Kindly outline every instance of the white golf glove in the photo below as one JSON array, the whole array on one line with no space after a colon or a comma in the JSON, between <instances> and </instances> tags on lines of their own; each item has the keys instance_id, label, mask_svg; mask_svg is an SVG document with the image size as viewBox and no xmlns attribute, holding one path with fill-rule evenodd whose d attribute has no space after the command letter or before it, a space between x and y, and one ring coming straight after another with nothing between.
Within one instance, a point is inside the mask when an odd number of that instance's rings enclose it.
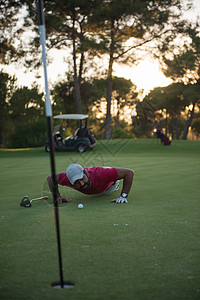
<instances>
[{"instance_id":1,"label":"white golf glove","mask_svg":"<svg viewBox=\"0 0 200 300\"><path fill-rule=\"evenodd\" d=\"M111 201L111 202L120 203L128 203L128 202L127 198L121 196L117 198Z\"/></svg>"}]
</instances>

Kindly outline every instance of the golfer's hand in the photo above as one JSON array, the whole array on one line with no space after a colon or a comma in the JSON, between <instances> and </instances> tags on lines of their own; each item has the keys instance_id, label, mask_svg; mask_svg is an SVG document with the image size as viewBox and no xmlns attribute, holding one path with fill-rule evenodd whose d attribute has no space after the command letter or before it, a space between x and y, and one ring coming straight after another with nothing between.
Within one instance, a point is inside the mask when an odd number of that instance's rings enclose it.
<instances>
[{"instance_id":1,"label":"golfer's hand","mask_svg":"<svg viewBox=\"0 0 200 300\"><path fill-rule=\"evenodd\" d=\"M125 198L121 196L117 198L111 201L111 202L120 203L128 203L128 200Z\"/></svg>"},{"instance_id":2,"label":"golfer's hand","mask_svg":"<svg viewBox=\"0 0 200 300\"><path fill-rule=\"evenodd\" d=\"M60 197L58 199L57 197L58 204L67 203L71 202L67 199Z\"/></svg>"}]
</instances>

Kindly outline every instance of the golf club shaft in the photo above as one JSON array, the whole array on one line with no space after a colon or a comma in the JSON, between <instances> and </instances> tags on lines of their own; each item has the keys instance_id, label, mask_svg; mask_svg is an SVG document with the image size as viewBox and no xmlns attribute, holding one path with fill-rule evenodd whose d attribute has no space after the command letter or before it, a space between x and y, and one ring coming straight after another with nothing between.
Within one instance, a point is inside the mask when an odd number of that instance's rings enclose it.
<instances>
[{"instance_id":1,"label":"golf club shaft","mask_svg":"<svg viewBox=\"0 0 200 300\"><path fill-rule=\"evenodd\" d=\"M48 196L42 196L44 197L40 197L32 199L30 200L32 201L46 199L48 199Z\"/></svg>"},{"instance_id":2,"label":"golf club shaft","mask_svg":"<svg viewBox=\"0 0 200 300\"><path fill-rule=\"evenodd\" d=\"M46 42L45 25L43 7L43 0L38 0L39 18L40 41L42 48L42 55L44 71L45 81L45 90L46 94L45 101L45 111L47 119L48 127L48 133L50 144L50 153L51 169L52 173L53 189L54 206L55 218L56 225L57 239L58 253L59 259L60 281L62 289L64 287L63 272L62 264L61 245L60 237L59 220L58 204L57 197L57 186L56 182L55 161L54 149L52 133L53 132L52 127L52 109L49 95L48 80L47 76L46 57L46 48L45 50Z\"/></svg>"}]
</instances>

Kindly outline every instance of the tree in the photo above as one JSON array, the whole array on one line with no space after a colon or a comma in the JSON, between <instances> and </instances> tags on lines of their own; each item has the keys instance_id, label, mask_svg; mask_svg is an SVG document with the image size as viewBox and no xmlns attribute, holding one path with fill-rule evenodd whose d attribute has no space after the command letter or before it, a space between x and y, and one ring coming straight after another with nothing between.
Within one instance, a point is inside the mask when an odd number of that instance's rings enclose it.
<instances>
[{"instance_id":1,"label":"tree","mask_svg":"<svg viewBox=\"0 0 200 300\"><path fill-rule=\"evenodd\" d=\"M15 84L16 80L15 77L12 77L7 74L8 73L0 72L0 120L1 118L0 127L0 145L3 147L5 147L7 142L7 133L9 126L10 122L9 109L9 100L13 93L15 89Z\"/></svg>"},{"instance_id":2,"label":"tree","mask_svg":"<svg viewBox=\"0 0 200 300\"><path fill-rule=\"evenodd\" d=\"M179 139L180 135L182 131L182 120L181 113L185 111L185 108L189 105L190 101L186 96L186 92L187 86L182 83L174 83L166 87L160 87L153 90L145 97L143 101L138 103L136 107L137 111L137 116L132 119L139 126L141 125L144 129L147 128L152 131L153 127L158 127L161 129L165 126L165 132L167 135L169 128L171 133L173 138ZM169 127L169 120L171 126ZM150 135L149 131L147 135ZM135 123L132 124L135 125Z\"/></svg>"},{"instance_id":3,"label":"tree","mask_svg":"<svg viewBox=\"0 0 200 300\"><path fill-rule=\"evenodd\" d=\"M141 49L142 46L153 40L160 41L160 38L167 35L170 40L175 36L171 34L172 31L176 32L173 18L179 19L172 8L180 9L181 0L171 0L165 1L155 0L151 1L147 0L143 1L117 0L76 0L58 1L45 1L45 11L47 38L47 48L66 49L66 52L71 46L73 61L74 87L74 97L76 104L77 112L82 112L81 97L81 91L87 91L80 85L84 86L83 76L86 64L86 57L90 58L96 55L108 55L107 82L107 108L105 128L106 138L110 138L111 130L111 103L113 79L113 64L116 62L122 63L135 62L136 56L136 49ZM39 45L38 31L37 6L36 0L32 1L28 0L23 0L18 3L20 6L26 5L28 14L25 19L26 21L37 34L29 44L26 44L26 52L31 54L25 61L28 67L32 61L35 61ZM19 44L20 55L26 53ZM25 30L25 26L21 26L21 30ZM7 0L6 3L12 3L12 1Z\"/></svg>"},{"instance_id":4,"label":"tree","mask_svg":"<svg viewBox=\"0 0 200 300\"><path fill-rule=\"evenodd\" d=\"M73 74L69 73L66 75L67 79L59 82L55 84L52 90L52 93L53 103L52 103L54 114L67 113L74 113L75 110L76 112L76 106L74 100L74 94L73 96L74 87Z\"/></svg>"},{"instance_id":5,"label":"tree","mask_svg":"<svg viewBox=\"0 0 200 300\"><path fill-rule=\"evenodd\" d=\"M184 36L184 44L180 46L177 45L177 39L175 42L166 44L164 49L161 49L160 55L162 66L163 71L166 76L172 78L176 82L184 82L185 84L190 83L195 83L199 80L200 74L200 25L197 21L195 24L191 23L186 24L182 29L182 33Z\"/></svg>"},{"instance_id":6,"label":"tree","mask_svg":"<svg viewBox=\"0 0 200 300\"><path fill-rule=\"evenodd\" d=\"M182 139L187 139L188 132L194 118L195 112L195 107L196 105L200 105L200 80L198 80L196 84L191 84L187 85L187 87L184 92L184 95L190 104L188 107L189 107L187 116L185 124L185 127L183 132ZM190 107L191 105L191 109Z\"/></svg>"},{"instance_id":7,"label":"tree","mask_svg":"<svg viewBox=\"0 0 200 300\"><path fill-rule=\"evenodd\" d=\"M182 83L173 83L163 89L165 96L165 101L164 103L166 111L166 118L168 113L171 118L171 126L172 138L176 137L176 139L180 139L181 127L181 112L185 110L185 108L188 104L188 103L187 99L183 96L184 88L185 90L185 85Z\"/></svg>"},{"instance_id":8,"label":"tree","mask_svg":"<svg viewBox=\"0 0 200 300\"><path fill-rule=\"evenodd\" d=\"M192 128L192 131L196 134L197 138L199 138L200 132L200 113L197 113L194 117L191 128Z\"/></svg>"},{"instance_id":9,"label":"tree","mask_svg":"<svg viewBox=\"0 0 200 300\"><path fill-rule=\"evenodd\" d=\"M132 131L134 135L138 138L145 137L151 137L151 135L153 128L155 125L155 113L154 108L152 111L152 109L145 100L141 101L138 100L136 103L136 109L137 115L133 116L132 119Z\"/></svg>"},{"instance_id":10,"label":"tree","mask_svg":"<svg viewBox=\"0 0 200 300\"><path fill-rule=\"evenodd\" d=\"M188 109L188 113L186 117L185 126L182 137L182 139L187 139L188 130L192 123L194 116L195 108L199 106L200 100L199 92L200 74L200 37L199 35L200 31L200 27L197 22L194 24L188 24L182 29L184 34L188 37L183 46L177 48L177 45L173 43L165 45L165 49L161 50L162 56L163 69L165 76L172 78L176 82L181 82L186 83L187 87L184 92L184 96L188 101L188 107L192 106L193 107Z\"/></svg>"},{"instance_id":11,"label":"tree","mask_svg":"<svg viewBox=\"0 0 200 300\"><path fill-rule=\"evenodd\" d=\"M9 111L10 119L12 123L12 130L9 134L9 147L28 147L39 146L44 145L46 134L46 124L44 112L44 101L42 100L43 94L39 92L37 86L30 89L27 87L21 87L16 89L12 96L9 100Z\"/></svg>"},{"instance_id":12,"label":"tree","mask_svg":"<svg viewBox=\"0 0 200 300\"><path fill-rule=\"evenodd\" d=\"M17 26L18 19L17 15L19 14L22 4L21 1L15 0L0 0L0 12L1 10L0 19L0 52L1 54L0 59L0 63L3 64L7 64L19 57L22 53L22 51L18 51L18 47L19 37L23 31L22 27Z\"/></svg>"},{"instance_id":13,"label":"tree","mask_svg":"<svg viewBox=\"0 0 200 300\"><path fill-rule=\"evenodd\" d=\"M20 87L15 91L9 100L9 112L11 119L11 120L16 121L16 120L22 122L26 124L32 121L32 118L37 119L41 116L44 116L44 102L42 99L42 95L44 94L39 93L37 87L29 89L28 87Z\"/></svg>"},{"instance_id":14,"label":"tree","mask_svg":"<svg viewBox=\"0 0 200 300\"><path fill-rule=\"evenodd\" d=\"M127 63L130 58L131 57L135 58L135 53L131 55L131 51L160 36L166 32L165 24L167 26L173 15L171 8L175 6L180 9L180 1L147 1L111 0L109 1L101 1L101 2L98 8L90 18L93 23L92 29L96 28L96 32L100 44L102 45L101 52L108 54L109 58L107 73L107 108L105 128L105 135L106 139L110 139L111 129L111 107L112 85L112 80L113 66L114 62L124 61ZM126 43L128 40L132 40L132 45L128 47Z\"/></svg>"},{"instance_id":15,"label":"tree","mask_svg":"<svg viewBox=\"0 0 200 300\"><path fill-rule=\"evenodd\" d=\"M137 96L136 87L131 81L124 78L118 77L115 76L113 79L113 87L112 85L113 94L112 98L114 98L117 102L117 113L115 119L115 126L118 127L119 127L119 120L120 114L124 115L126 113L123 111L125 107L133 108L133 104L135 103L135 99Z\"/></svg>"},{"instance_id":16,"label":"tree","mask_svg":"<svg viewBox=\"0 0 200 300\"><path fill-rule=\"evenodd\" d=\"M6 134L8 138L8 147L22 147L39 146L43 145L45 141L46 131L46 125L44 113L44 102L42 99L43 94L39 93L37 87L32 88L30 89L26 87L21 87L16 89L8 99L8 111L7 118L9 115L10 126L7 130Z\"/></svg>"},{"instance_id":17,"label":"tree","mask_svg":"<svg viewBox=\"0 0 200 300\"><path fill-rule=\"evenodd\" d=\"M125 106L129 107L131 108L136 97L137 97L136 88L136 87L131 81L124 78L115 76L113 79L113 84L112 99L117 102L116 115L117 115L116 120L116 124L117 126L119 116ZM101 103L101 98L105 99L106 97L106 83L107 83L106 79L102 78L101 79L97 79L91 80L90 91L91 104L93 105L93 104L97 107L99 107Z\"/></svg>"},{"instance_id":18,"label":"tree","mask_svg":"<svg viewBox=\"0 0 200 300\"><path fill-rule=\"evenodd\" d=\"M18 87L17 84L16 78L10 76L6 73L0 71L0 120L1 118L0 127L0 145L3 147L16 147L38 146L44 144L44 138L46 134L46 126L44 114L44 102L42 99L43 94L39 93L37 86L30 89L26 87Z\"/></svg>"},{"instance_id":19,"label":"tree","mask_svg":"<svg viewBox=\"0 0 200 300\"><path fill-rule=\"evenodd\" d=\"M116 62L131 62L135 61L135 52L131 52L152 40L159 37L165 32L170 30L165 28L174 15L170 9L172 7L180 8L180 0L171 0L165 1L155 0L151 1L109 0L102 1L98 0L76 0L45 1L45 11L47 38L47 48L68 49L72 46L74 81L74 93L78 112L82 111L80 94L80 86L85 68L86 56L91 58L97 55L109 54L109 61L107 73L107 109L106 138L109 138L110 132L109 126L111 117L110 112L112 89L112 80L113 64ZM25 19L37 33L32 42L26 45L26 52L32 54L24 60L28 67L33 60L35 61L39 46L37 13L36 6L36 1L24 0L19 2L22 5L26 4L28 14ZM132 44L129 46L125 43L131 39Z\"/></svg>"},{"instance_id":20,"label":"tree","mask_svg":"<svg viewBox=\"0 0 200 300\"><path fill-rule=\"evenodd\" d=\"M137 94L135 91L136 87L131 81L124 78L114 77L113 81L113 85L112 100L115 105L115 110L113 116L115 115L112 122L113 128L121 126L122 122L118 116L126 117L126 108L132 108ZM95 123L97 123L97 119L101 122L101 138L103 138L102 132L104 129L104 125L102 128L102 122L104 119L104 104L106 104L106 78L101 78L99 79L95 78L85 82L85 92L84 92L87 103L85 101L85 106L86 112L90 112L90 117L92 117L96 120Z\"/></svg>"},{"instance_id":21,"label":"tree","mask_svg":"<svg viewBox=\"0 0 200 300\"><path fill-rule=\"evenodd\" d=\"M74 90L74 99L76 106L77 113L81 113L82 111L80 86L83 78L84 66L87 52L89 56L94 41L91 34L89 34L88 25L88 15L90 15L95 6L96 1L79 0L55 1L45 1L45 16L47 39L47 46L49 50L53 48L66 50L66 56L68 55L69 49L73 50L71 52L73 64ZM35 26L32 28L38 33L38 23L36 9L37 6L36 1L31 1L27 0L26 2L28 13L28 18L34 21ZM32 44L32 52L37 53L39 45L38 35L30 44ZM36 59L34 56L33 59L27 60L27 66L32 64Z\"/></svg>"}]
</instances>

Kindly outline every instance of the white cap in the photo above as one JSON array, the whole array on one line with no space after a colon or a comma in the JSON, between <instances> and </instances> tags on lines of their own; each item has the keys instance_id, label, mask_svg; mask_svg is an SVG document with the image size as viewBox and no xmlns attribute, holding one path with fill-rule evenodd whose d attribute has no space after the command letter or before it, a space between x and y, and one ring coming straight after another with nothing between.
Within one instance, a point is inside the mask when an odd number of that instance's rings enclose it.
<instances>
[{"instance_id":1,"label":"white cap","mask_svg":"<svg viewBox=\"0 0 200 300\"><path fill-rule=\"evenodd\" d=\"M84 174L83 175L83 170L84 170L81 165L77 164L72 164L67 168L66 173L66 174L71 184L73 185L76 180L81 179L82 179Z\"/></svg>"}]
</instances>

